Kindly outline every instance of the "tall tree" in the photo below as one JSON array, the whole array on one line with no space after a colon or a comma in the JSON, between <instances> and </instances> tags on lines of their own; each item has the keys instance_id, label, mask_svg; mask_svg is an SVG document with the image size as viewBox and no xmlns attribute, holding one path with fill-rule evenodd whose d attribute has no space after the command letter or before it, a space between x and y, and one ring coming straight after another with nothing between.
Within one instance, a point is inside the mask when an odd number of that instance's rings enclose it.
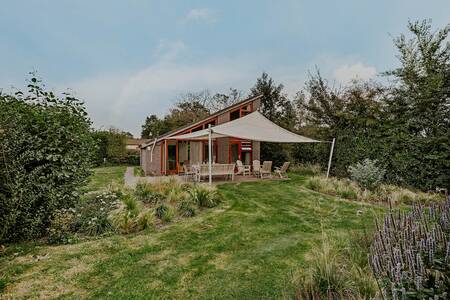
<instances>
[{"instance_id":1,"label":"tall tree","mask_svg":"<svg viewBox=\"0 0 450 300\"><path fill-rule=\"evenodd\" d=\"M392 90L392 94L387 103L387 107L390 117L385 129L390 133L391 157L390 168L397 170L395 178L399 182L418 186L425 189L433 188L437 186L445 186L450 187L450 64L450 43L448 39L450 28L450 24L440 30L433 32L431 28L431 21L426 20L419 22L411 22L407 25L411 35L409 39L403 34L393 41L399 53L400 66L386 74L394 79L395 85Z\"/></svg>"},{"instance_id":2,"label":"tall tree","mask_svg":"<svg viewBox=\"0 0 450 300\"><path fill-rule=\"evenodd\" d=\"M171 130L170 126L164 120L159 118L155 115L154 114L147 117L144 124L142 127L141 137L144 138L153 139Z\"/></svg>"},{"instance_id":3,"label":"tall tree","mask_svg":"<svg viewBox=\"0 0 450 300\"><path fill-rule=\"evenodd\" d=\"M261 106L260 110L262 114L272 121L286 128L292 128L295 123L295 111L292 104L288 99L286 94L283 91L284 87L281 83L277 85L271 77L264 71L255 84L251 89L251 96L255 96L262 95L261 102Z\"/></svg>"},{"instance_id":4,"label":"tall tree","mask_svg":"<svg viewBox=\"0 0 450 300\"><path fill-rule=\"evenodd\" d=\"M251 90L251 96L255 96L262 95L261 102L261 106L260 110L262 114L275 123L287 129L292 129L295 125L295 121L296 117L294 108L291 102L283 92L284 85L280 84L277 85L271 77L264 71ZM263 142L261 145L261 160L270 160L279 165L284 161L288 160L289 154L289 146L276 143L271 143Z\"/></svg>"}]
</instances>

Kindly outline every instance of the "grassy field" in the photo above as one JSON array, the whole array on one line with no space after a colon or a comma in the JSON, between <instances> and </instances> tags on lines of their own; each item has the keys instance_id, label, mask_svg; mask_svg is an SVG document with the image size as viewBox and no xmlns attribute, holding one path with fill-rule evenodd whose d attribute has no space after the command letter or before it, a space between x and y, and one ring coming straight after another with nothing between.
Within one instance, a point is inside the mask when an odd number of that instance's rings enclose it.
<instances>
[{"instance_id":1,"label":"grassy field","mask_svg":"<svg viewBox=\"0 0 450 300\"><path fill-rule=\"evenodd\" d=\"M112 166L108 167L104 167L94 168L93 173L87 185L83 190L85 192L95 191L103 189L107 187L113 181L118 183L123 184L125 169L126 171L126 166Z\"/></svg>"},{"instance_id":2,"label":"grassy field","mask_svg":"<svg viewBox=\"0 0 450 300\"><path fill-rule=\"evenodd\" d=\"M4 297L84 298L135 299L163 298L168 299L251 299L289 297L295 292L292 283L293 274L301 271L311 254L310 248L321 239L323 231L332 236L345 236L363 228L372 226L374 216L382 211L380 207L346 201L314 192L304 187L305 176L293 176L291 181L271 181L225 185L218 187L226 200L219 206L206 211L193 218L183 220L156 230L127 236L118 235L71 245L53 246L29 246L9 250L7 255L0 258L0 270L7 285L4 291ZM97 180L95 186L100 186L104 184Z\"/></svg>"}]
</instances>

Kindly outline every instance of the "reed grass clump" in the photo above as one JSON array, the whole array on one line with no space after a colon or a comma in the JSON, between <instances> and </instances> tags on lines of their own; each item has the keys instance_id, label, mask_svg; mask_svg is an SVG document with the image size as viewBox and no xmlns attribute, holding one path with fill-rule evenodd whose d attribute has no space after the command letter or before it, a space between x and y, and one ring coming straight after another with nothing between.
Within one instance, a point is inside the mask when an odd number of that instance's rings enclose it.
<instances>
[{"instance_id":1,"label":"reed grass clump","mask_svg":"<svg viewBox=\"0 0 450 300\"><path fill-rule=\"evenodd\" d=\"M305 187L318 192L339 197L344 199L371 202L376 202L389 203L395 205L403 204L410 205L413 203L429 203L443 200L444 196L439 194L433 193L416 192L408 189L392 185L388 185L382 184L373 190L361 188L356 182L348 179L341 179L332 177L328 178L321 176L315 176L308 179L305 184Z\"/></svg>"}]
</instances>

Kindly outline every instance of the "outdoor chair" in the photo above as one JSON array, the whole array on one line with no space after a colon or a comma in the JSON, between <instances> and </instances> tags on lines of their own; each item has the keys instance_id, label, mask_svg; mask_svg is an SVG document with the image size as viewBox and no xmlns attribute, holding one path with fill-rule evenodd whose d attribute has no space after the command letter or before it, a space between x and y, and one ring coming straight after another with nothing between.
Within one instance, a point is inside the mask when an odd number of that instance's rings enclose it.
<instances>
[{"instance_id":1,"label":"outdoor chair","mask_svg":"<svg viewBox=\"0 0 450 300\"><path fill-rule=\"evenodd\" d=\"M272 165L272 161L265 161L264 160L263 165L260 171L260 176L261 178L268 177L268 178L272 177L271 171Z\"/></svg>"},{"instance_id":2,"label":"outdoor chair","mask_svg":"<svg viewBox=\"0 0 450 300\"><path fill-rule=\"evenodd\" d=\"M258 177L260 176L261 166L260 161L258 160L254 160L253 163L253 172L254 176Z\"/></svg>"},{"instance_id":3,"label":"outdoor chair","mask_svg":"<svg viewBox=\"0 0 450 300\"><path fill-rule=\"evenodd\" d=\"M188 181L190 179L195 179L196 172L186 164L184 164L183 167L183 176L185 179L185 181Z\"/></svg>"},{"instance_id":4,"label":"outdoor chair","mask_svg":"<svg viewBox=\"0 0 450 300\"><path fill-rule=\"evenodd\" d=\"M280 177L281 178L288 178L287 173L286 174L288 167L289 169L290 162L284 162L282 166L280 167L276 167L275 169L275 173L277 173Z\"/></svg>"},{"instance_id":5,"label":"outdoor chair","mask_svg":"<svg viewBox=\"0 0 450 300\"><path fill-rule=\"evenodd\" d=\"M241 160L237 160L236 162L237 168L238 169L235 175L242 175L247 176L245 175L250 175L250 166L246 165L243 165L242 161Z\"/></svg>"}]
</instances>

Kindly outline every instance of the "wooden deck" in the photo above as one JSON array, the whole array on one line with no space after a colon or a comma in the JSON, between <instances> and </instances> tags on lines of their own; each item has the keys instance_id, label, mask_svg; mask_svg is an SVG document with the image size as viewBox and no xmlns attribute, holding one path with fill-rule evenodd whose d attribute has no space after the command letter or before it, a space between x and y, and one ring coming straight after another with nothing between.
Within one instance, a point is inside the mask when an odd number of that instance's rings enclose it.
<instances>
[{"instance_id":1,"label":"wooden deck","mask_svg":"<svg viewBox=\"0 0 450 300\"><path fill-rule=\"evenodd\" d=\"M133 169L132 167L128 167L126 172L124 181L126 186L133 187L135 186L137 182L142 181L151 183L155 183L163 181L171 180L176 180L180 182L194 182L193 179L182 175L153 176L138 177L134 176ZM287 180L279 177L273 174L272 178L266 178L262 179L258 177L248 175L250 176L235 175L233 181L224 177L214 176L213 179L213 185L217 185L227 183L233 183L252 182L272 180ZM199 182L203 184L208 184L208 179L207 178Z\"/></svg>"}]
</instances>

